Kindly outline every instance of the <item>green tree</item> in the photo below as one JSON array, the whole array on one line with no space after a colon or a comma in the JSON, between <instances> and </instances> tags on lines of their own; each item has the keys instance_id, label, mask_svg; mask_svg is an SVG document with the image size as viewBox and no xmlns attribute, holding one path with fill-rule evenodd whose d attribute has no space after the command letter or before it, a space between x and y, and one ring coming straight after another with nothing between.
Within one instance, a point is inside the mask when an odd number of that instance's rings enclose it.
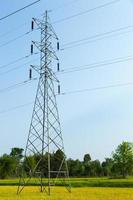
<instances>
[{"instance_id":1,"label":"green tree","mask_svg":"<svg viewBox=\"0 0 133 200\"><path fill-rule=\"evenodd\" d=\"M0 178L4 179L5 178L12 177L14 176L14 172L16 168L16 163L14 159L10 156L6 154L5 154L1 157L0 158Z\"/></svg>"},{"instance_id":2,"label":"green tree","mask_svg":"<svg viewBox=\"0 0 133 200\"><path fill-rule=\"evenodd\" d=\"M77 159L76 160L70 159L69 158L67 162L68 164L69 172L70 176L77 177L78 177L82 176L84 171L84 167L82 163L82 162Z\"/></svg>"},{"instance_id":3,"label":"green tree","mask_svg":"<svg viewBox=\"0 0 133 200\"><path fill-rule=\"evenodd\" d=\"M36 165L36 160L34 155L30 155L24 159L23 164L22 166L25 171L26 174L28 175L32 173L33 174L34 173L34 169Z\"/></svg>"},{"instance_id":4,"label":"green tree","mask_svg":"<svg viewBox=\"0 0 133 200\"><path fill-rule=\"evenodd\" d=\"M101 164L99 160L93 160L95 161L91 161L90 166L90 172L91 170L90 175L93 176L101 176L102 174L102 168Z\"/></svg>"},{"instance_id":5,"label":"green tree","mask_svg":"<svg viewBox=\"0 0 133 200\"><path fill-rule=\"evenodd\" d=\"M54 154L53 152L52 160L54 168L54 171L58 171L61 166L62 171L63 170L65 166L64 163L65 162L61 162L64 160L65 156L63 152L63 150L62 152L59 148Z\"/></svg>"},{"instance_id":6,"label":"green tree","mask_svg":"<svg viewBox=\"0 0 133 200\"><path fill-rule=\"evenodd\" d=\"M117 169L116 173L123 176L124 179L126 176L131 174L133 170L133 143L125 142L121 142L123 143L119 145L113 154L114 168Z\"/></svg>"},{"instance_id":7,"label":"green tree","mask_svg":"<svg viewBox=\"0 0 133 200\"><path fill-rule=\"evenodd\" d=\"M113 160L110 158L105 158L105 160L106 161L102 162L102 168L103 176L111 176L112 174L113 164Z\"/></svg>"},{"instance_id":8,"label":"green tree","mask_svg":"<svg viewBox=\"0 0 133 200\"><path fill-rule=\"evenodd\" d=\"M10 155L9 155L14 162L14 174L17 176L19 176L21 163L20 164L22 157L23 159L23 153L24 149L16 147L15 147L11 149L11 151Z\"/></svg>"},{"instance_id":9,"label":"green tree","mask_svg":"<svg viewBox=\"0 0 133 200\"><path fill-rule=\"evenodd\" d=\"M84 164L89 164L91 160L91 158L90 154L85 154L84 157L84 162L83 160Z\"/></svg>"},{"instance_id":10,"label":"green tree","mask_svg":"<svg viewBox=\"0 0 133 200\"><path fill-rule=\"evenodd\" d=\"M24 149L16 147L12 148L11 151L10 156L14 157L16 160L20 161L23 157L23 153Z\"/></svg>"},{"instance_id":11,"label":"green tree","mask_svg":"<svg viewBox=\"0 0 133 200\"><path fill-rule=\"evenodd\" d=\"M85 154L84 157L83 161L84 171L84 175L86 176L90 176L91 168L91 158L90 154Z\"/></svg>"}]
</instances>

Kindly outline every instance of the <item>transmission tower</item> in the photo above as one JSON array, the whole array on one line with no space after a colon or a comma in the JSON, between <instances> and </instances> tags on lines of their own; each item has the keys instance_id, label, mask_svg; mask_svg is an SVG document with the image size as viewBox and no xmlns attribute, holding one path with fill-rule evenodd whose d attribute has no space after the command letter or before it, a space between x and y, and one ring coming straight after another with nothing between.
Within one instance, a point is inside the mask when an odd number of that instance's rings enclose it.
<instances>
[{"instance_id":1,"label":"transmission tower","mask_svg":"<svg viewBox=\"0 0 133 200\"><path fill-rule=\"evenodd\" d=\"M50 22L47 10L41 20L33 18L31 26L33 31L35 24L41 33L41 42L36 42L32 41L31 48L31 54L33 54L33 48L34 46L39 50L40 54L40 66L30 66L33 68L39 73L39 80L33 111L29 132L25 151L25 155L22 164L22 170L20 174L19 187L18 185L17 193L20 194L26 185L28 185L32 177L32 185L35 179L34 185L39 185L41 192L45 191L46 193L50 195L51 187L57 185L61 180L61 185L65 186L68 191L71 192L71 187L69 181L69 176L65 153L64 150L63 140L61 130L58 111L56 99L56 93L54 87L56 83L58 86L58 94L60 94L60 88L59 81L54 73L55 64L59 72L59 60L55 52L59 49L59 41ZM32 76L32 69L30 69L30 79ZM36 162L32 159L35 158ZM54 49L56 44L56 50ZM54 160L54 165L52 164Z\"/></svg>"}]
</instances>

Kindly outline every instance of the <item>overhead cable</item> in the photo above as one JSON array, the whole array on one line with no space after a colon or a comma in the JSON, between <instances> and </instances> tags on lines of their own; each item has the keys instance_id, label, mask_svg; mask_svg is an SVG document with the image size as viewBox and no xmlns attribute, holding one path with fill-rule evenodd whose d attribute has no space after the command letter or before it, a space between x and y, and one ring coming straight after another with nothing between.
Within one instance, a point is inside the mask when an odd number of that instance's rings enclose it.
<instances>
[{"instance_id":1,"label":"overhead cable","mask_svg":"<svg viewBox=\"0 0 133 200\"><path fill-rule=\"evenodd\" d=\"M0 69L5 68L13 64L18 63L18 62L26 59L30 57L31 56L33 55L30 54L25 56L24 56L14 60L9 63L5 64L0 66ZM39 53L37 52L35 53L33 54L36 55Z\"/></svg>"},{"instance_id":2,"label":"overhead cable","mask_svg":"<svg viewBox=\"0 0 133 200\"><path fill-rule=\"evenodd\" d=\"M8 113L15 110L25 107L26 107L33 104L33 101L25 104L23 104L13 107L3 110L0 111L0 115L3 114Z\"/></svg>"},{"instance_id":3,"label":"overhead cable","mask_svg":"<svg viewBox=\"0 0 133 200\"><path fill-rule=\"evenodd\" d=\"M130 26L119 27L121 28L115 29L108 31L98 34L83 38L82 39L76 40L66 43L63 44L61 50L64 50L79 46L100 40L102 40L109 37L113 37L118 35L122 35L133 31L133 25L128 25ZM29 32L25 32L25 33L18 36L0 45L0 48L5 46L17 40L22 38L27 35L31 33L33 31L27 31ZM120 31L128 30L129 28L129 31L123 32ZM36 30L35 28L34 30Z\"/></svg>"},{"instance_id":4,"label":"overhead cable","mask_svg":"<svg viewBox=\"0 0 133 200\"><path fill-rule=\"evenodd\" d=\"M76 17L83 15L96 10L102 8L113 4L119 2L117 1L122 1L120 0L115 0L110 2L109 2L105 4L103 4L99 6L97 6L94 8L89 9L84 11L71 16L69 16L67 17L53 22L53 24L65 21L70 19ZM5 35L14 31L15 30L20 29L18 28L22 27L28 23L24 23L26 24L23 24L5 33L0 36L0 37L4 37L2 36ZM58 8L54 9L54 10L58 10L56 9Z\"/></svg>"},{"instance_id":5,"label":"overhead cable","mask_svg":"<svg viewBox=\"0 0 133 200\"><path fill-rule=\"evenodd\" d=\"M59 93L61 94L57 96L60 96L69 95L74 94L88 92L99 90L102 90L111 88L124 87L129 86L133 86L133 82L130 82L126 83L122 83L111 85L99 87L84 89L80 90L76 90L62 93ZM29 106L29 105L33 104L33 101L28 103L20 105L19 105L15 107L9 108L10 109L0 111L0 115L1 114L7 113L13 111L17 109L19 109L23 107Z\"/></svg>"},{"instance_id":6,"label":"overhead cable","mask_svg":"<svg viewBox=\"0 0 133 200\"><path fill-rule=\"evenodd\" d=\"M88 92L99 90L102 90L111 88L124 87L129 86L133 86L133 82L130 82L126 83L122 83L111 85L99 87L84 89L80 90L76 90L62 93L59 93L61 94L57 96L60 96L69 95L74 94ZM19 105L15 107L9 108L10 109L0 111L0 115L1 114L7 113L14 110L19 109L23 107L29 106L29 105L33 104L33 101L28 103L20 105Z\"/></svg>"},{"instance_id":7,"label":"overhead cable","mask_svg":"<svg viewBox=\"0 0 133 200\"><path fill-rule=\"evenodd\" d=\"M62 75L63 74L71 73L74 72L87 70L92 69L103 67L108 65L112 65L114 64L126 62L131 61L133 60L133 55L129 55L131 56L123 57L118 57L113 59L105 60L99 62L87 64L77 67L73 67L69 68L69 67L65 69L63 69L59 72L58 73Z\"/></svg>"},{"instance_id":8,"label":"overhead cable","mask_svg":"<svg viewBox=\"0 0 133 200\"><path fill-rule=\"evenodd\" d=\"M105 86L90 88L78 90L76 90L65 92L59 94L61 95L66 95L80 93L89 92L98 90L102 90L111 88L124 87L129 86L133 86L133 82L129 82L125 83L121 83L115 84Z\"/></svg>"},{"instance_id":9,"label":"overhead cable","mask_svg":"<svg viewBox=\"0 0 133 200\"><path fill-rule=\"evenodd\" d=\"M34 59L30 61L22 64L18 66L12 68L8 70L1 73L0 72L0 76L2 76L11 72L19 69L23 67L29 65L27 64L32 64L30 63L39 59Z\"/></svg>"},{"instance_id":10,"label":"overhead cable","mask_svg":"<svg viewBox=\"0 0 133 200\"><path fill-rule=\"evenodd\" d=\"M30 79L17 83L2 89L0 89L0 93L4 93L17 88L29 83L31 83L33 81L37 80L37 78L31 78L33 79L28 80Z\"/></svg>"},{"instance_id":11,"label":"overhead cable","mask_svg":"<svg viewBox=\"0 0 133 200\"><path fill-rule=\"evenodd\" d=\"M29 31L16 37L0 45L0 48L9 44L17 40L22 38L27 35L31 33L31 31Z\"/></svg>"},{"instance_id":12,"label":"overhead cable","mask_svg":"<svg viewBox=\"0 0 133 200\"><path fill-rule=\"evenodd\" d=\"M95 7L84 11L82 12L80 12L76 14L72 15L62 19L52 22L52 24L55 24L66 21L79 16L92 12L98 9L99 9L109 6L113 4L115 4L121 1L122 0L114 0L109 2Z\"/></svg>"},{"instance_id":13,"label":"overhead cable","mask_svg":"<svg viewBox=\"0 0 133 200\"><path fill-rule=\"evenodd\" d=\"M5 16L0 18L0 22L1 21L13 15L14 15L19 12L26 9L27 8L32 6L37 3L41 1L42 0L38 0L36 1L35 1L17 10L12 12L12 13L9 14Z\"/></svg>"},{"instance_id":14,"label":"overhead cable","mask_svg":"<svg viewBox=\"0 0 133 200\"><path fill-rule=\"evenodd\" d=\"M75 47L86 44L92 42L99 40L105 39L106 37L110 37L118 35L124 35L122 34L128 33L132 31L133 31L133 29L133 25L128 25L130 26L126 26L116 29L115 29L105 32L98 34L83 38L82 39L76 40L66 43L62 45L62 49L60 50L63 50ZM127 32L121 32L119 31L123 31L128 29L132 29L132 30L131 30ZM115 35L111 35L111 34L115 34Z\"/></svg>"}]
</instances>

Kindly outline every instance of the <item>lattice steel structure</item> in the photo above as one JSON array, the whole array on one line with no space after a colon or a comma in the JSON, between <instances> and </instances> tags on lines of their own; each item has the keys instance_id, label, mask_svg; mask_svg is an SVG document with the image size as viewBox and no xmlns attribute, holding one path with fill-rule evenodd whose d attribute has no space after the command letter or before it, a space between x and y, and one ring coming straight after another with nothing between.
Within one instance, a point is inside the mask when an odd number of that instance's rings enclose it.
<instances>
[{"instance_id":1,"label":"lattice steel structure","mask_svg":"<svg viewBox=\"0 0 133 200\"><path fill-rule=\"evenodd\" d=\"M33 111L25 152L25 156L22 165L22 170L20 175L20 179L18 188L17 193L20 194L26 185L28 185L31 178L34 177L32 181L36 180L37 182L33 184L40 185L40 192L46 191L45 192L50 195L51 187L57 184L60 180L64 186L65 186L70 193L71 187L69 181L69 175L68 170L64 148L63 141L60 124L55 91L54 87L55 83L58 85L58 93L60 93L60 89L59 82L54 72L53 73L55 65L57 66L57 71L59 71L59 60L54 49L54 44L59 51L59 44L57 35L56 35L52 26L49 21L47 10L44 15L42 20L37 19L33 18L32 25L32 30L34 27L34 23L41 32L41 42L32 42L31 49L31 53L33 53L33 45L40 51L40 67L32 66L39 74L39 81ZM30 71L30 79L31 77L31 69ZM32 158L34 154L34 159Z\"/></svg>"}]
</instances>

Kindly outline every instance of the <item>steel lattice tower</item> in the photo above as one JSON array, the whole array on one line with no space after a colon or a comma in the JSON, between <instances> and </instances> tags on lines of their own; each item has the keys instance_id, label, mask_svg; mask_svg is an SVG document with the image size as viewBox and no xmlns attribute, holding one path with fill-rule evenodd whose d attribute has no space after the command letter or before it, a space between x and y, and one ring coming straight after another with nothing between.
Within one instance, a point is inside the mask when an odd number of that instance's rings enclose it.
<instances>
[{"instance_id":1,"label":"steel lattice tower","mask_svg":"<svg viewBox=\"0 0 133 200\"><path fill-rule=\"evenodd\" d=\"M52 26L49 21L47 10L44 15L42 20L37 19L33 18L32 25L32 29L36 23L37 27L41 32L41 42L32 42L31 49L31 53L33 53L33 44L40 52L40 67L32 66L39 74L39 81L35 100L31 122L28 137L23 163L26 162L26 177L23 169L20 175L20 179L18 188L17 193L20 194L21 192L28 183L33 176L35 178L32 180L37 180L37 185L39 185L41 192L45 191L46 193L50 195L51 186L56 185L57 180L62 182L69 192L71 191L69 180L69 175L68 170L64 148L63 141L60 124L58 110L56 100L56 96L54 86L56 82L58 85L58 93L60 93L60 89L59 82L53 70L56 64L57 68L57 71L59 71L59 62L58 58L56 54L56 50L54 50L54 45L56 41L57 49L59 51L59 44L57 35L56 35ZM33 155L39 158L37 163L31 167L30 160ZM56 160L57 166L52 166L52 157L53 151L56 155ZM47 173L44 173L44 169L47 171ZM24 167L22 163L22 170ZM57 156L61 154L63 156ZM31 70L30 75L31 77Z\"/></svg>"}]
</instances>

